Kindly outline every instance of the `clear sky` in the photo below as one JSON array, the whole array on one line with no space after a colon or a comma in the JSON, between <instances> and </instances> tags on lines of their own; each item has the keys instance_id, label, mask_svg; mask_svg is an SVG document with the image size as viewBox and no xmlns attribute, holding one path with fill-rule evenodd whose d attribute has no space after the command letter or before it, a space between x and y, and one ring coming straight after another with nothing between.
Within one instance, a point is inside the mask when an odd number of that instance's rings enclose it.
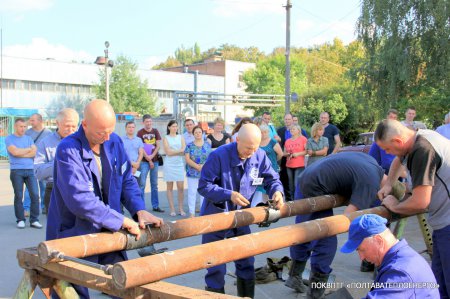
<instances>
[{"instance_id":1,"label":"clear sky","mask_svg":"<svg viewBox=\"0 0 450 299\"><path fill-rule=\"evenodd\" d=\"M202 51L226 43L244 47L254 46L269 54L274 48L285 46L285 0L108 0L0 0L0 11L3 47L3 55L32 58L53 58L57 60L94 62L96 56L104 55L104 41L110 41L110 56L113 60L117 55L123 54L139 64L141 68L148 68L164 60L180 46L191 47L197 42ZM301 46L305 47L332 41L336 36L347 43L355 39L355 25L360 12L360 0L291 0L293 6L291 12L291 46Z\"/></svg>"}]
</instances>

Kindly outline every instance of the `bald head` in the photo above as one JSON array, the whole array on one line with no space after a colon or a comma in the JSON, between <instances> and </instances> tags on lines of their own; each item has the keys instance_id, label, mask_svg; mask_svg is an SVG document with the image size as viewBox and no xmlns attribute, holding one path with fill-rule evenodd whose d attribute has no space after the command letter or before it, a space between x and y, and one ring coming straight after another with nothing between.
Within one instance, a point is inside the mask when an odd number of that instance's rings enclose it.
<instances>
[{"instance_id":1,"label":"bald head","mask_svg":"<svg viewBox=\"0 0 450 299\"><path fill-rule=\"evenodd\" d=\"M256 151L259 147L261 140L261 131L257 125L253 124L244 124L240 129L236 140L237 144L237 148L240 159L245 159L251 157Z\"/></svg>"},{"instance_id":2,"label":"bald head","mask_svg":"<svg viewBox=\"0 0 450 299\"><path fill-rule=\"evenodd\" d=\"M89 121L100 121L106 122L114 120L115 123L115 113L112 106L107 102L105 100L99 99L95 99L86 105L86 106L84 110L84 120Z\"/></svg>"},{"instance_id":3,"label":"bald head","mask_svg":"<svg viewBox=\"0 0 450 299\"><path fill-rule=\"evenodd\" d=\"M239 131L238 136L241 140L244 139L259 138L260 141L261 137L261 131L258 126L257 126L254 124L246 124L242 125L240 130Z\"/></svg>"},{"instance_id":4,"label":"bald head","mask_svg":"<svg viewBox=\"0 0 450 299\"><path fill-rule=\"evenodd\" d=\"M98 99L94 99L85 107L84 112L84 118L82 124L86 136L92 148L92 147L103 143L109 139L109 137L113 132L115 128L116 118L115 113L111 105L104 100Z\"/></svg>"}]
</instances>

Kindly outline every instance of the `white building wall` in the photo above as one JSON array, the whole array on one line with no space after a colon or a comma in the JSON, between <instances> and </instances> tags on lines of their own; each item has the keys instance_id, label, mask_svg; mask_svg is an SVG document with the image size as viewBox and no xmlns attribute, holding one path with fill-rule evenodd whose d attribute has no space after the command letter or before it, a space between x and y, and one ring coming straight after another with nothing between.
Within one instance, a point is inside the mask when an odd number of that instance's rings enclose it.
<instances>
[{"instance_id":1,"label":"white building wall","mask_svg":"<svg viewBox=\"0 0 450 299\"><path fill-rule=\"evenodd\" d=\"M99 74L104 67L93 64L69 63L52 60L43 60L7 57L3 57L2 70L4 80L14 80L53 83L64 85L65 84L84 86L91 86L99 83ZM138 70L139 76L148 82L148 88L154 90L157 95L163 95L158 98L158 105L167 107L167 113L173 112L173 92L178 91L194 91L194 75L189 73L180 73L155 70ZM78 96L91 98L95 96L87 92L75 94L61 90L52 91L21 89L10 89L3 87L2 92L2 107L21 108L33 108L38 109L42 112L49 107L50 103L62 96ZM199 92L209 92L224 93L225 78L220 76L198 75L197 87Z\"/></svg>"},{"instance_id":2,"label":"white building wall","mask_svg":"<svg viewBox=\"0 0 450 299\"><path fill-rule=\"evenodd\" d=\"M237 61L230 60L226 60L225 78L224 82L225 86L225 94L241 94L245 93L245 85L241 79L244 72L248 70L256 68L255 63L249 63ZM234 123L236 116L253 116L253 111L249 110L245 111L242 106L235 105L237 106L225 106L225 121L228 123Z\"/></svg>"},{"instance_id":3,"label":"white building wall","mask_svg":"<svg viewBox=\"0 0 450 299\"><path fill-rule=\"evenodd\" d=\"M41 82L70 83L70 84L91 85L99 83L99 70L100 66L93 64L70 63L52 60L43 60L22 58L8 57L3 56L3 78L34 81Z\"/></svg>"},{"instance_id":4,"label":"white building wall","mask_svg":"<svg viewBox=\"0 0 450 299\"><path fill-rule=\"evenodd\" d=\"M194 74L190 73L180 73L157 70L139 70L138 72L141 78L148 81L149 88L162 91L194 91ZM224 93L224 82L225 78L220 76L202 75L199 74L197 80L197 92L207 92ZM163 93L163 96L158 96L158 105L161 107L165 107L168 113L173 113L173 92L169 94Z\"/></svg>"}]
</instances>

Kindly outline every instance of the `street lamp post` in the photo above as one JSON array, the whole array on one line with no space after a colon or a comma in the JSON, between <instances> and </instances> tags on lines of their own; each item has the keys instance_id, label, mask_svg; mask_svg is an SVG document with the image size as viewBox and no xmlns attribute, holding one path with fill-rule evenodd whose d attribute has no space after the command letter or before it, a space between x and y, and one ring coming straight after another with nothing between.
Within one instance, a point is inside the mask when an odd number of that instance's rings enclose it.
<instances>
[{"instance_id":1,"label":"street lamp post","mask_svg":"<svg viewBox=\"0 0 450 299\"><path fill-rule=\"evenodd\" d=\"M105 97L107 102L109 103L110 99L109 98L109 68L114 66L113 65L113 61L109 60L108 51L109 45L110 45L108 41L105 41L105 51L104 49L105 56L98 56L95 62L98 65L104 65L105 67Z\"/></svg>"},{"instance_id":2,"label":"street lamp post","mask_svg":"<svg viewBox=\"0 0 450 299\"><path fill-rule=\"evenodd\" d=\"M107 41L105 41L105 51L104 49L105 57L105 92L106 100L109 104L109 82L108 65L108 54L109 42Z\"/></svg>"}]
</instances>

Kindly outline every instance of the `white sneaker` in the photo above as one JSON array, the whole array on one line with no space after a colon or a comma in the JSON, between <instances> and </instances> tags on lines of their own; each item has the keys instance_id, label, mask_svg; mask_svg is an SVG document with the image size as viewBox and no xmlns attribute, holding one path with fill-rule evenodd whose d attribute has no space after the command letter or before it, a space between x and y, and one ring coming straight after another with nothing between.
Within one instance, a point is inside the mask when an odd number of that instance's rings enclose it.
<instances>
[{"instance_id":1,"label":"white sneaker","mask_svg":"<svg viewBox=\"0 0 450 299\"><path fill-rule=\"evenodd\" d=\"M17 228L22 229L26 228L25 227L25 222L23 221L19 221L17 224Z\"/></svg>"},{"instance_id":2,"label":"white sneaker","mask_svg":"<svg viewBox=\"0 0 450 299\"><path fill-rule=\"evenodd\" d=\"M38 222L40 221L36 221L32 223L29 225L33 228L41 229L43 226Z\"/></svg>"}]
</instances>

